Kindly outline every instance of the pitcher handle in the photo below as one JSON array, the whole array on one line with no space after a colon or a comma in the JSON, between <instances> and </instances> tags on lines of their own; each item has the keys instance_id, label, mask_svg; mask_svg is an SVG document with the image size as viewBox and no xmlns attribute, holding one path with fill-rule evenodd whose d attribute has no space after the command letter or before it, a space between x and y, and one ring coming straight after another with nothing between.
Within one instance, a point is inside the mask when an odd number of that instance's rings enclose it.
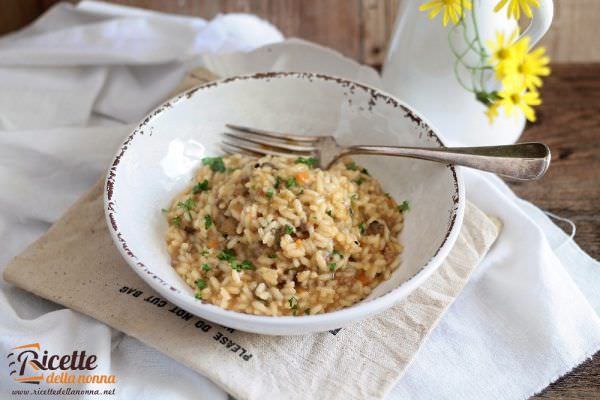
<instances>
[{"instance_id":1,"label":"pitcher handle","mask_svg":"<svg viewBox=\"0 0 600 400\"><path fill-rule=\"evenodd\" d=\"M530 44L530 48L534 47L549 29L553 18L554 11L553 0L540 0L540 6L534 10L533 17L530 23L520 37L529 36L531 39Z\"/></svg>"}]
</instances>

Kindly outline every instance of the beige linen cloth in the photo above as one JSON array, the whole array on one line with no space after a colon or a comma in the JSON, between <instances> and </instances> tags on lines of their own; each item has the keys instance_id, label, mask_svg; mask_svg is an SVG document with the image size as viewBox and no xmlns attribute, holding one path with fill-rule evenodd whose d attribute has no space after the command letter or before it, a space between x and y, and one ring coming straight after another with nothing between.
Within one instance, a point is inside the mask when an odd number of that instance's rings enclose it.
<instances>
[{"instance_id":1,"label":"beige linen cloth","mask_svg":"<svg viewBox=\"0 0 600 400\"><path fill-rule=\"evenodd\" d=\"M300 336L279 337L251 334L222 327L194 316L161 298L135 274L122 258L113 243L105 222L102 200L103 179L85 195L43 236L13 260L5 270L5 280L37 295L93 317L144 342L209 378L237 399L382 399L402 375L437 322L465 285L472 272L484 256L499 234L499 225L472 204L467 204L463 226L454 247L445 261L425 283L391 309L371 318L340 330ZM197 82L207 75L191 73L181 89Z\"/></svg>"}]
</instances>

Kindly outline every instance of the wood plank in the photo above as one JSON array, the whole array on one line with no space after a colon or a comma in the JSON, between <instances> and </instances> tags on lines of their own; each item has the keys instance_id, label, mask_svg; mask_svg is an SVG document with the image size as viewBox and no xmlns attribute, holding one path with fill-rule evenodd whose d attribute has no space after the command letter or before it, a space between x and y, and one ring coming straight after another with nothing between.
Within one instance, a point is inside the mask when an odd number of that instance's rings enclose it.
<instances>
[{"instance_id":1,"label":"wood plank","mask_svg":"<svg viewBox=\"0 0 600 400\"><path fill-rule=\"evenodd\" d=\"M361 0L361 18L360 22L361 32L361 39L362 50L359 58L363 63L371 65L383 65L385 52L390 32L388 15L387 2L383 2L378 0Z\"/></svg>"},{"instance_id":2,"label":"wood plank","mask_svg":"<svg viewBox=\"0 0 600 400\"><path fill-rule=\"evenodd\" d=\"M597 32L598 17L600 16L600 0L555 0L555 14L552 27L540 43L547 47L554 62L600 62L600 46L597 41L600 36Z\"/></svg>"},{"instance_id":3,"label":"wood plank","mask_svg":"<svg viewBox=\"0 0 600 400\"><path fill-rule=\"evenodd\" d=\"M15 0L4 0L0 2L0 35L6 33L16 30L30 23L40 14L46 9L43 4L36 0L23 0L19 1Z\"/></svg>"}]
</instances>

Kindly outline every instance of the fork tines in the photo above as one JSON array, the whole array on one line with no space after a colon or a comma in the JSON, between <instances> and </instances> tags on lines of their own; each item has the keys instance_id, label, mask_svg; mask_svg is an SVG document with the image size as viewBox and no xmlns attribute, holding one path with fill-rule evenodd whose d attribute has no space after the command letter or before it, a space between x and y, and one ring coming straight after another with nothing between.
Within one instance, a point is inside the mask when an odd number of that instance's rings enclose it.
<instances>
[{"instance_id":1,"label":"fork tines","mask_svg":"<svg viewBox=\"0 0 600 400\"><path fill-rule=\"evenodd\" d=\"M229 139L222 142L223 148L227 153L241 152L254 156L269 155L290 157L297 156L305 156L314 155L316 151L314 143L319 137L311 136L304 136L281 134L273 132L240 126L227 124L226 126L235 132L225 132L224 135Z\"/></svg>"}]
</instances>

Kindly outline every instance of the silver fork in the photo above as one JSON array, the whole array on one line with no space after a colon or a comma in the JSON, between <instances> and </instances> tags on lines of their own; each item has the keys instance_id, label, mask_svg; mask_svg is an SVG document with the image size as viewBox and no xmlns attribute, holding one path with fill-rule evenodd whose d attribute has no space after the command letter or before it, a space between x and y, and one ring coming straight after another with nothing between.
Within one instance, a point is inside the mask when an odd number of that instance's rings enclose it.
<instances>
[{"instance_id":1,"label":"silver fork","mask_svg":"<svg viewBox=\"0 0 600 400\"><path fill-rule=\"evenodd\" d=\"M374 146L364 145L342 146L331 136L309 136L278 133L236 125L229 124L225 125L234 132L223 133L229 140L222 141L223 149L229 153L243 153L255 156L270 155L292 157L314 157L318 159L318 163L321 168L328 168L341 157L352 155L375 155L407 157L463 166L493 173L516 180L535 180L541 178L549 167L551 157L549 148L543 143L525 143L512 145L477 147L437 147L428 148L420 147Z\"/></svg>"}]
</instances>

